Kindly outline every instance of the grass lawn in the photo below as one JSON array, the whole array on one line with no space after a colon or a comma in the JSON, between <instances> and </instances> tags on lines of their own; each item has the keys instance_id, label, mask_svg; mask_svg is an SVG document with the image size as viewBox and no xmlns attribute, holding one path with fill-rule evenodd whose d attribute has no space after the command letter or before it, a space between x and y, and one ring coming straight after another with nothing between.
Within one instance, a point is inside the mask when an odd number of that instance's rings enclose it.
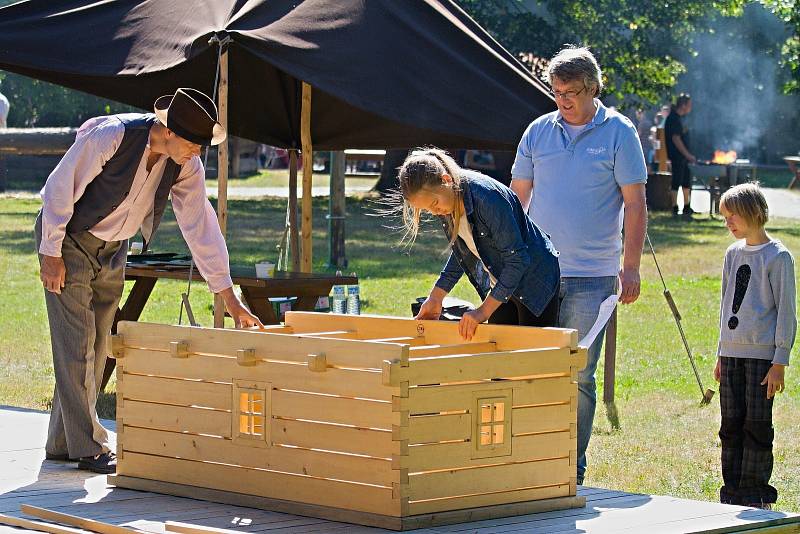
<instances>
[{"instance_id":1,"label":"grass lawn","mask_svg":"<svg viewBox=\"0 0 800 534\"><path fill-rule=\"evenodd\" d=\"M612 431L600 401L589 456L586 484L629 491L669 495L715 501L721 480L717 432L719 424L718 396L709 407L698 407L700 395L672 318L661 294L662 287L649 252L642 260L643 289L639 302L620 309L617 366L617 403L623 429ZM53 385L48 329L31 230L39 202L35 200L0 198L0 318L0 404L47 409ZM661 214L651 214L650 231L666 279L684 319L683 324L707 386L713 385L712 373L716 343L721 261L730 238L720 222L703 217L688 225ZM381 227L380 221L368 216L369 202L349 199L347 227L348 270L360 275L364 312L409 316L411 300L427 293L444 261L445 240L433 231L420 236L411 253L396 248L399 235ZM233 264L277 258L275 247L283 231L285 201L279 199L234 200L229 203L229 244ZM800 512L800 437L798 376L792 367L786 373L787 389L775 402L776 449L773 482L780 492L777 509ZM160 281L141 319L156 322L176 322L183 283ZM314 269L323 271L327 254L325 213L328 199L314 199ZM168 213L155 241L158 251L185 251L173 217ZM767 230L797 253L800 249L800 224L796 221L771 221ZM211 324L210 295L197 283L192 292L193 308L203 324ZM475 302L475 291L463 280L453 295ZM105 399L102 407L107 417L114 404ZM602 388L602 362L598 386Z\"/></svg>"}]
</instances>

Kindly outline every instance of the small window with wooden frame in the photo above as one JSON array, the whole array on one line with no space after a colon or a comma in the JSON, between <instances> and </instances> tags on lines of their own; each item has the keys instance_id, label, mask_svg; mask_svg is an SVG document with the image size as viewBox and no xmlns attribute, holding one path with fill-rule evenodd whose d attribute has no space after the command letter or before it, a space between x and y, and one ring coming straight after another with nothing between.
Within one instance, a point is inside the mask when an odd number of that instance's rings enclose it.
<instances>
[{"instance_id":1,"label":"small window with wooden frame","mask_svg":"<svg viewBox=\"0 0 800 534\"><path fill-rule=\"evenodd\" d=\"M512 450L511 420L512 412L512 390L507 390L474 392L472 426L473 458L480 458L511 455Z\"/></svg>"},{"instance_id":2,"label":"small window with wooden frame","mask_svg":"<svg viewBox=\"0 0 800 534\"><path fill-rule=\"evenodd\" d=\"M271 384L239 380L235 380L233 385L232 438L234 443L242 445L265 447L270 446L271 396Z\"/></svg>"}]
</instances>

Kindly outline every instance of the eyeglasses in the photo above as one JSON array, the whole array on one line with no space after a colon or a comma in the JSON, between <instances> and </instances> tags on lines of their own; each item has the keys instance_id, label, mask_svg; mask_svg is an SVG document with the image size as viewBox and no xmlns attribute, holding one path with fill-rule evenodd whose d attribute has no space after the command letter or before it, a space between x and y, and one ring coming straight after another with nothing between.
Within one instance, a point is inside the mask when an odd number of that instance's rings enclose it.
<instances>
[{"instance_id":1,"label":"eyeglasses","mask_svg":"<svg viewBox=\"0 0 800 534\"><path fill-rule=\"evenodd\" d=\"M577 91L573 90L561 92L552 90L551 89L550 93L554 98L558 99L558 98L570 100L573 99L583 92L589 88L584 85L584 87Z\"/></svg>"}]
</instances>

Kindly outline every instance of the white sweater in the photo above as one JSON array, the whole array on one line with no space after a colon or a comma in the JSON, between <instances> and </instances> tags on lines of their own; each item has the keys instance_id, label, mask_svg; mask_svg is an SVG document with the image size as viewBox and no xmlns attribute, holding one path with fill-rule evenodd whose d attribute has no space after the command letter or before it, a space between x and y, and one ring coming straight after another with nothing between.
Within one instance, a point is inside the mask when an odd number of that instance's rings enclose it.
<instances>
[{"instance_id":1,"label":"white sweater","mask_svg":"<svg viewBox=\"0 0 800 534\"><path fill-rule=\"evenodd\" d=\"M762 246L747 246L743 240L731 245L726 252L722 276L722 294L720 312L720 335L717 356L764 359L779 364L788 365L790 352L794 344L797 326L796 313L796 292L793 256L780 241L772 240Z\"/></svg>"}]
</instances>

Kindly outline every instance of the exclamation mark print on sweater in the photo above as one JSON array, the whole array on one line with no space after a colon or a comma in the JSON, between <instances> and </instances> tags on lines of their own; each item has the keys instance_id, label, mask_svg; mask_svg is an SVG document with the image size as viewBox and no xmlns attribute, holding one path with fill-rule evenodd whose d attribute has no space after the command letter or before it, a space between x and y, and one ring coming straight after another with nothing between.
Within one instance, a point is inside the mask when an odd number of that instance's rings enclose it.
<instances>
[{"instance_id":1,"label":"exclamation mark print on sweater","mask_svg":"<svg viewBox=\"0 0 800 534\"><path fill-rule=\"evenodd\" d=\"M737 270L735 281L735 289L732 307L732 312L734 315L729 318L728 325L729 329L733 330L736 329L739 323L738 319L735 315L739 310L744 297L747 290L751 275L751 270L750 266L745 264L740 266Z\"/></svg>"}]
</instances>

